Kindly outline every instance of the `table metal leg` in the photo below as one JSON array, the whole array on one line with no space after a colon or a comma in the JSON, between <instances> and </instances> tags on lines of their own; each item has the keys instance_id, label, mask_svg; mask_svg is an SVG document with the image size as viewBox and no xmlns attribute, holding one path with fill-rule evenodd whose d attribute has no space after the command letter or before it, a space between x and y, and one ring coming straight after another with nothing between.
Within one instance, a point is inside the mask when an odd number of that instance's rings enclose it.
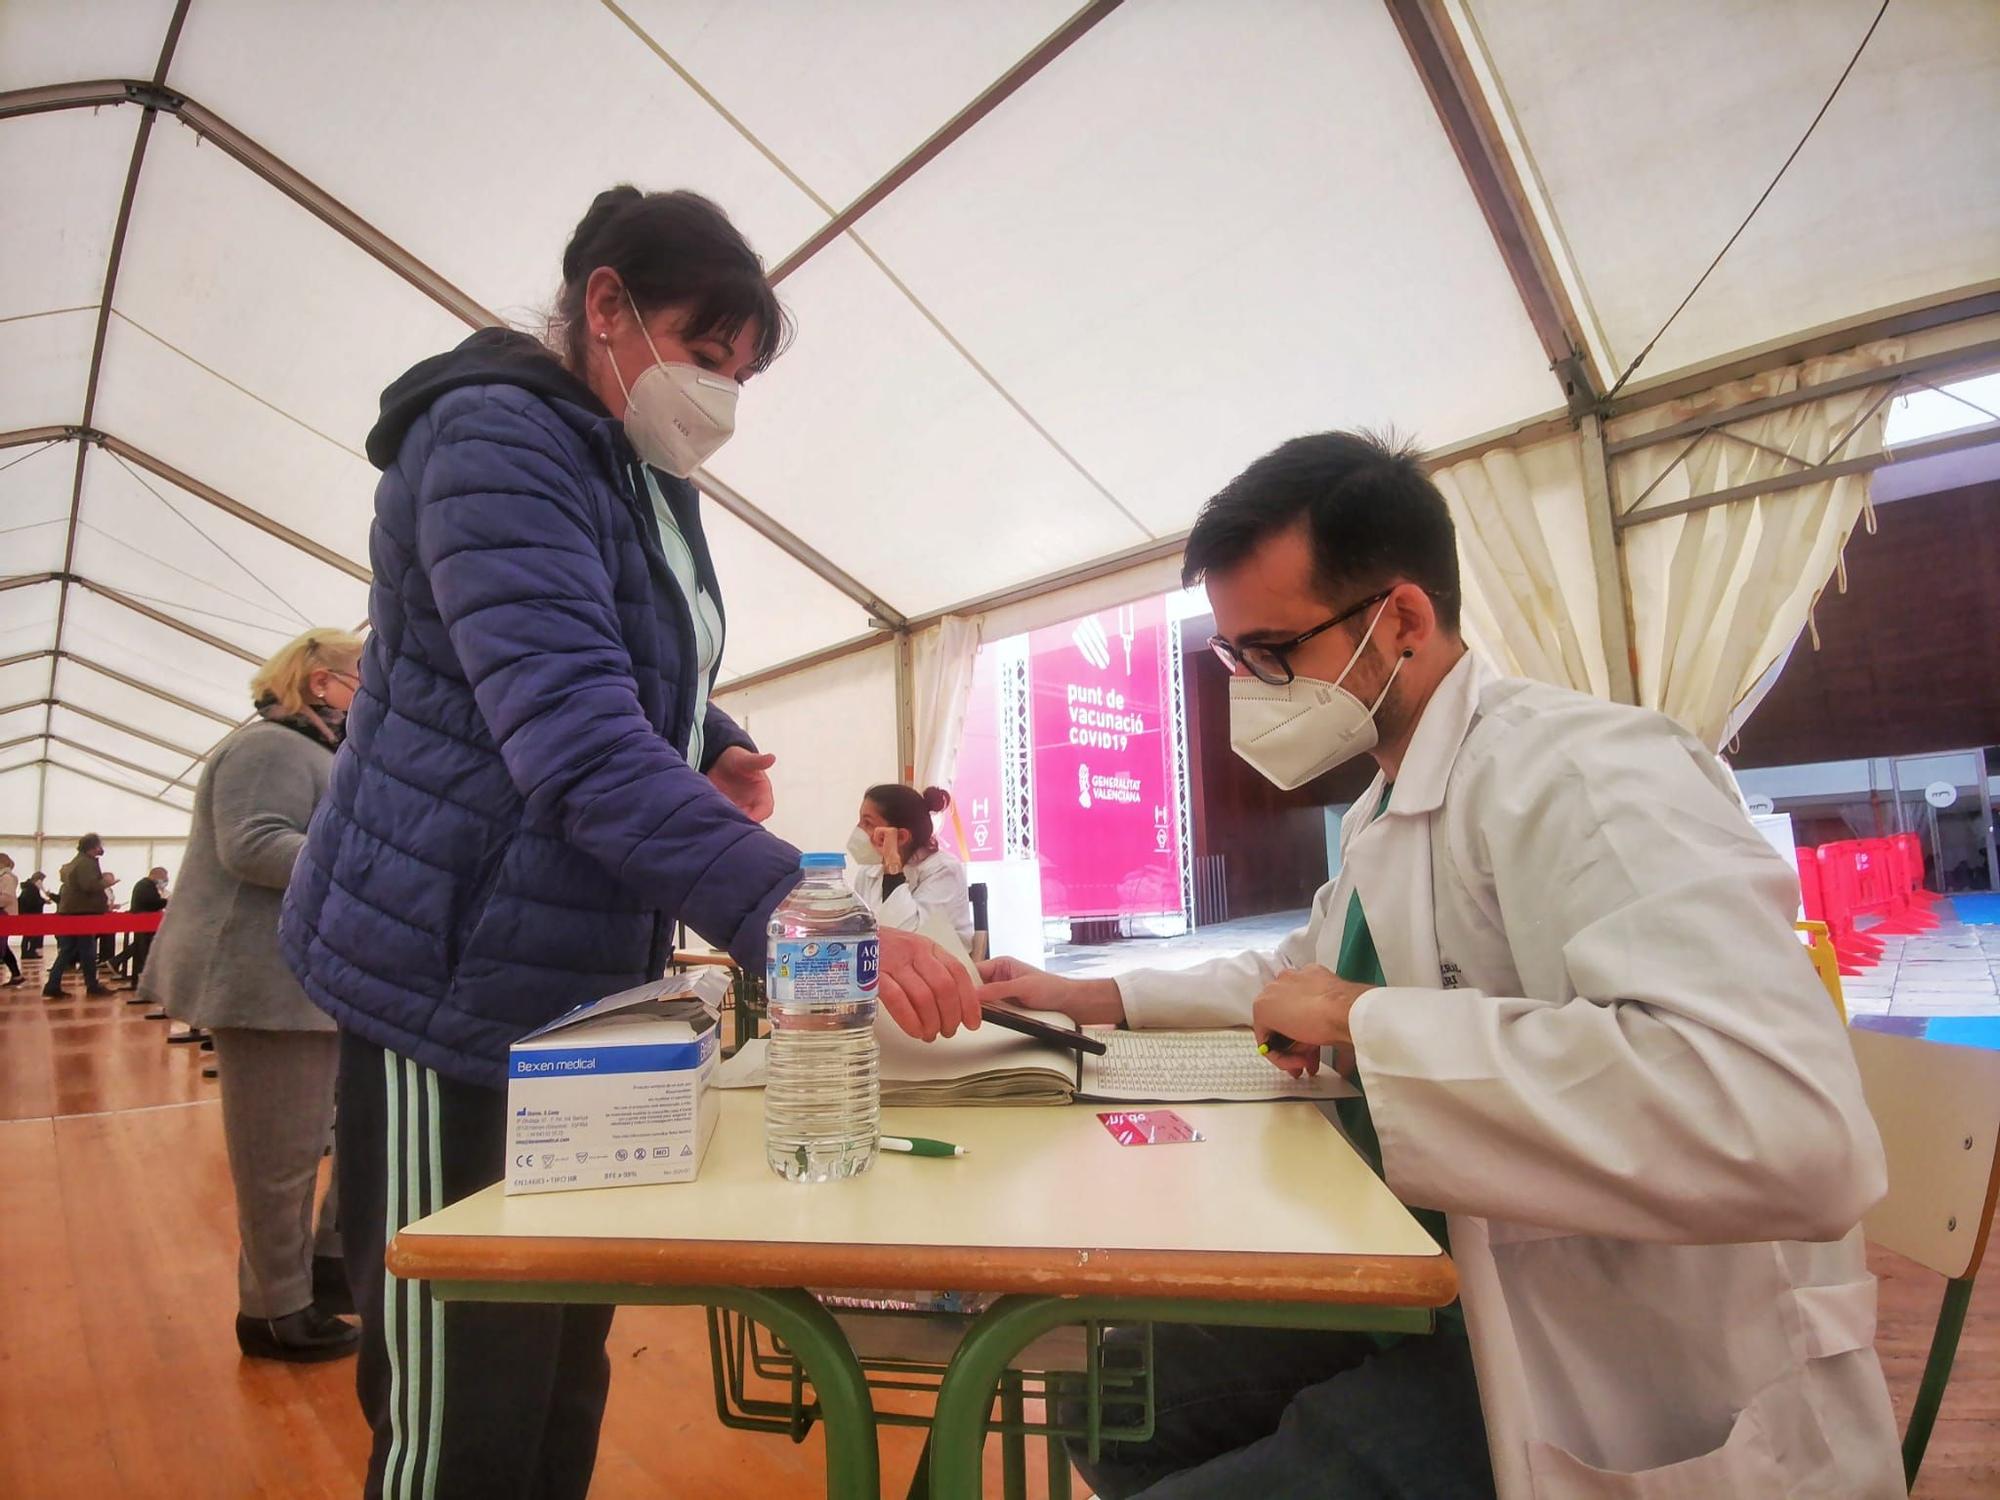
<instances>
[{"instance_id":1,"label":"table metal leg","mask_svg":"<svg viewBox=\"0 0 2000 1500\"><path fill-rule=\"evenodd\" d=\"M1001 1418L1015 1429L1003 1433L1001 1440L1002 1454L1002 1479L1004 1500L1026 1500L1026 1438L1017 1428L1026 1419L1021 1381L1018 1374L1008 1371L1001 1376Z\"/></svg>"},{"instance_id":2,"label":"table metal leg","mask_svg":"<svg viewBox=\"0 0 2000 1500\"><path fill-rule=\"evenodd\" d=\"M1066 1440L1051 1434L1043 1439L1046 1455L1048 1500L1071 1500L1071 1467Z\"/></svg>"},{"instance_id":3,"label":"table metal leg","mask_svg":"<svg viewBox=\"0 0 2000 1500\"><path fill-rule=\"evenodd\" d=\"M1428 1333L1434 1323L1431 1309L1303 1303L1263 1303L1010 1295L999 1299L976 1321L954 1356L938 1393L929 1448L929 1478L933 1500L979 1500L982 1488L982 1452L995 1392L1009 1366L1033 1340L1057 1327L1096 1320L1117 1324L1198 1323L1376 1332Z\"/></svg>"},{"instance_id":4,"label":"table metal leg","mask_svg":"<svg viewBox=\"0 0 2000 1500\"><path fill-rule=\"evenodd\" d=\"M862 1369L843 1331L828 1311L807 1291L795 1288L777 1289L571 1284L523 1284L433 1281L433 1294L445 1301L542 1302L726 1307L752 1318L785 1342L813 1386L825 1432L828 1500L880 1500L879 1460L875 1416Z\"/></svg>"}]
</instances>

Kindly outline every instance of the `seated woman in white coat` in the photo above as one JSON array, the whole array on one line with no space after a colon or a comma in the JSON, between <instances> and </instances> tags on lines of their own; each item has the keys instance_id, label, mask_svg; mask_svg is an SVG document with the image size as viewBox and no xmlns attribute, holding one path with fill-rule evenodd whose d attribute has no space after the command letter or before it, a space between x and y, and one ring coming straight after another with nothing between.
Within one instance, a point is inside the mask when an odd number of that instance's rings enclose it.
<instances>
[{"instance_id":1,"label":"seated woman in white coat","mask_svg":"<svg viewBox=\"0 0 2000 1500\"><path fill-rule=\"evenodd\" d=\"M964 864L939 847L933 818L950 806L950 794L935 786L920 792L905 784L881 784L868 789L861 804L858 825L849 838L847 851L854 865L849 877L854 890L876 915L882 927L917 932L933 912L943 915L962 941L969 945L974 934Z\"/></svg>"}]
</instances>

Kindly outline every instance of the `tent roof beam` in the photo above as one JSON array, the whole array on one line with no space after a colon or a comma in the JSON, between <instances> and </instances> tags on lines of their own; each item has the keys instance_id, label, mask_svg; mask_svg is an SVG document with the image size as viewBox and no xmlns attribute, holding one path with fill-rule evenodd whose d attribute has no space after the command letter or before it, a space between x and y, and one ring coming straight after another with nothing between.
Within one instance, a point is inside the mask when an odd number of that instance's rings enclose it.
<instances>
[{"instance_id":1,"label":"tent roof beam","mask_svg":"<svg viewBox=\"0 0 2000 1500\"><path fill-rule=\"evenodd\" d=\"M52 733L46 737L51 744L61 745L162 784L162 789L172 784L172 778L165 772L119 756L83 742L58 734Z\"/></svg>"},{"instance_id":2,"label":"tent roof beam","mask_svg":"<svg viewBox=\"0 0 2000 1500\"><path fill-rule=\"evenodd\" d=\"M892 629L903 628L905 616L884 602L876 593L729 486L704 470L696 472L693 482L720 505L791 558L856 603L873 618L881 620Z\"/></svg>"},{"instance_id":3,"label":"tent roof beam","mask_svg":"<svg viewBox=\"0 0 2000 1500\"><path fill-rule=\"evenodd\" d=\"M200 761L205 759L207 752L191 750L173 741L135 727L110 716L58 697L51 700L52 705L151 744L178 757Z\"/></svg>"},{"instance_id":4,"label":"tent roof beam","mask_svg":"<svg viewBox=\"0 0 2000 1500\"><path fill-rule=\"evenodd\" d=\"M61 660L72 662L133 690L148 694L185 711L214 721L228 728L234 728L238 720L125 673L97 660L64 649L59 655Z\"/></svg>"},{"instance_id":5,"label":"tent roof beam","mask_svg":"<svg viewBox=\"0 0 2000 1500\"><path fill-rule=\"evenodd\" d=\"M79 424L83 429L91 427L100 386L110 318L136 194L156 114L150 108L143 113L136 132L118 207L101 290ZM76 450L62 567L66 576L73 571L80 517L80 505L88 448L80 443ZM151 83L156 88L163 84L179 41L190 0L177 0L162 43ZM69 579L65 576L58 597L54 644L58 659L63 642L69 599ZM49 693L53 697L57 659L51 659ZM45 719L45 733L52 733L52 708Z\"/></svg>"},{"instance_id":6,"label":"tent roof beam","mask_svg":"<svg viewBox=\"0 0 2000 1500\"><path fill-rule=\"evenodd\" d=\"M1894 338L2000 313L2000 282L1988 282L1937 297L1881 309L1718 359L1677 374L1669 373L1648 384L1634 383L1606 410L1609 419L1709 390L1713 387L1883 339Z\"/></svg>"},{"instance_id":7,"label":"tent roof beam","mask_svg":"<svg viewBox=\"0 0 2000 1500\"><path fill-rule=\"evenodd\" d=\"M0 119L20 115L130 103L145 109L148 120L156 113L169 114L234 159L473 328L501 325L504 320L410 253L304 175L194 99L164 86L164 70L151 83L130 79L102 79L50 85L0 92Z\"/></svg>"},{"instance_id":8,"label":"tent roof beam","mask_svg":"<svg viewBox=\"0 0 2000 1500\"><path fill-rule=\"evenodd\" d=\"M194 99L164 86L164 73L152 84L129 79L92 80L0 92L0 117L129 103L154 113L171 114L472 327L499 325L503 320L360 217L325 190ZM1117 7L1121 0L1093 0L773 270L773 281L781 280L829 243L1040 72ZM764 538L893 629L901 628L905 616L735 489L705 473L699 481L704 491ZM289 541L352 576L366 579L366 570L241 505L137 449L107 437L69 429L42 428L8 436L19 442L47 441L66 435L93 441L242 519ZM108 321L108 297L100 312L100 326ZM80 496L82 457L79 453L76 487Z\"/></svg>"},{"instance_id":9,"label":"tent roof beam","mask_svg":"<svg viewBox=\"0 0 2000 1500\"><path fill-rule=\"evenodd\" d=\"M1039 45L960 110L778 264L769 275L774 284L780 283L845 233L873 209L1069 49L1121 4L1123 0L1091 0Z\"/></svg>"},{"instance_id":10,"label":"tent roof beam","mask_svg":"<svg viewBox=\"0 0 2000 1500\"><path fill-rule=\"evenodd\" d=\"M1608 444L1606 452L1612 457L1746 421L1776 411L1853 390L1920 377L1935 378L1961 370L1969 372L2000 363L2000 338L1898 361L1727 408Z\"/></svg>"},{"instance_id":11,"label":"tent roof beam","mask_svg":"<svg viewBox=\"0 0 2000 1500\"><path fill-rule=\"evenodd\" d=\"M2000 422L1989 422L1957 432L1875 453L1818 465L1618 516L1614 523L1620 531L1645 524L1850 475L1868 473L1892 463L1917 460L2000 443Z\"/></svg>"},{"instance_id":12,"label":"tent roof beam","mask_svg":"<svg viewBox=\"0 0 2000 1500\"><path fill-rule=\"evenodd\" d=\"M252 665L261 666L266 657L157 608L122 591L75 573L63 574L65 585L75 585L160 625Z\"/></svg>"},{"instance_id":13,"label":"tent roof beam","mask_svg":"<svg viewBox=\"0 0 2000 1500\"><path fill-rule=\"evenodd\" d=\"M165 796L145 792L128 784L66 762L45 756L32 764L62 771L119 791L136 798L154 801L184 814L192 811L192 804L174 800ZM163 836L160 841L172 841L171 836Z\"/></svg>"},{"instance_id":14,"label":"tent roof beam","mask_svg":"<svg viewBox=\"0 0 2000 1500\"><path fill-rule=\"evenodd\" d=\"M1605 387L1573 305L1487 101L1472 72L1461 41L1440 0L1384 0L1476 200L1573 416L1595 408Z\"/></svg>"},{"instance_id":15,"label":"tent roof beam","mask_svg":"<svg viewBox=\"0 0 2000 1500\"><path fill-rule=\"evenodd\" d=\"M161 458L114 435L92 427L43 427L0 433L0 449L42 442L72 441L97 446L260 531L282 541L322 563L364 583L372 581L371 568L287 526L251 506L182 471Z\"/></svg>"}]
</instances>

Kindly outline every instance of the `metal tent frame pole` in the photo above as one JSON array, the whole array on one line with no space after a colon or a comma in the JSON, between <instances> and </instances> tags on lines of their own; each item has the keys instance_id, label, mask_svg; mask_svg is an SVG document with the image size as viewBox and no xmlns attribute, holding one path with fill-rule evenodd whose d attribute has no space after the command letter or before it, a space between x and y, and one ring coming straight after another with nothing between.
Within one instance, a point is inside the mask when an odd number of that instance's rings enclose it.
<instances>
[{"instance_id":1,"label":"metal tent frame pole","mask_svg":"<svg viewBox=\"0 0 2000 1500\"><path fill-rule=\"evenodd\" d=\"M1475 77L1459 34L1440 0L1384 0L1429 97L1566 400L1569 415L1581 434L1586 521L1598 594L1600 639L1608 670L1610 695L1619 702L1637 704L1638 695L1628 567L1616 524L1612 482L1600 416L1605 386L1576 310L1488 102Z\"/></svg>"}]
</instances>

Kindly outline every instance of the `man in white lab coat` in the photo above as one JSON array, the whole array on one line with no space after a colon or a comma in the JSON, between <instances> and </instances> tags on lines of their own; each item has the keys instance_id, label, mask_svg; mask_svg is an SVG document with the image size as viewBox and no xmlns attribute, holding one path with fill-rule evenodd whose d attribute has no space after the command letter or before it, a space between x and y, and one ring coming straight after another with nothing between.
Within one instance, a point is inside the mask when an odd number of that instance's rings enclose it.
<instances>
[{"instance_id":1,"label":"man in white lab coat","mask_svg":"<svg viewBox=\"0 0 2000 1500\"><path fill-rule=\"evenodd\" d=\"M1291 441L1255 464L1206 506L1186 547L1187 581L1205 580L1230 681L1236 751L1279 786L1295 787L1356 755L1372 752L1382 774L1344 820L1341 874L1277 951L1099 981L1064 981L1003 958L985 966L988 994L1143 1028L1247 1023L1297 1045L1279 1056L1287 1069L1318 1068L1324 1047L1365 1094L1341 1107L1347 1134L1451 1249L1463 1301L1428 1339L1157 1329L1161 1412L1152 1444L1112 1446L1092 1474L1105 1497L1502 1496L1504 1500L1882 1498L1903 1494L1892 1413L1873 1345L1875 1294L1856 1223L1885 1187L1883 1155L1839 1018L1793 936L1796 882L1744 818L1726 772L1703 746L1662 716L1491 673L1462 643L1454 533L1445 504L1413 458L1362 436L1328 434Z\"/></svg>"}]
</instances>

